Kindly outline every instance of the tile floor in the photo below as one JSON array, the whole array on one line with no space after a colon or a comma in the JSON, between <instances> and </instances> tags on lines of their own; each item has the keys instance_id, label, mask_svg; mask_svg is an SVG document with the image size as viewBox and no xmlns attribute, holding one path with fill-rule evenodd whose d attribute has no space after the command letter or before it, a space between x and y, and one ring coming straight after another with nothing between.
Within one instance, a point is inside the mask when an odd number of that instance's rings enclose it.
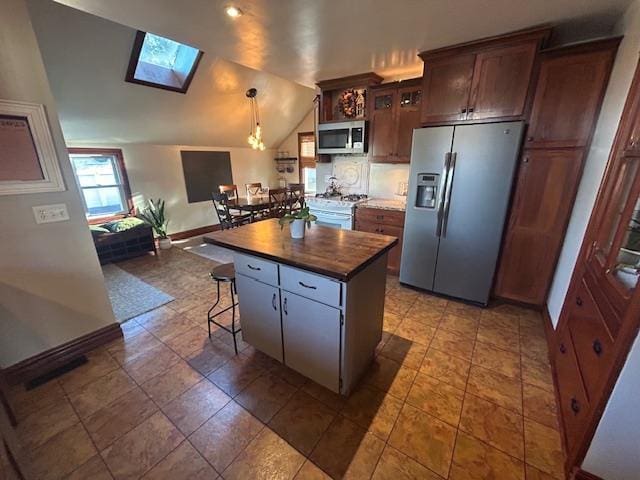
<instances>
[{"instance_id":1,"label":"tile floor","mask_svg":"<svg viewBox=\"0 0 640 480\"><path fill-rule=\"evenodd\" d=\"M283 479L366 478L383 479L563 479L563 456L542 321L537 313L509 306L482 309L420 293L400 286L394 277L388 278L383 338L370 371L350 397L345 399L315 384L241 342L241 353L235 357L229 335L219 329L210 342L206 332L206 315L215 289L207 275L213 264L206 259L175 248L157 258L147 256L118 265L175 297L175 301L123 324L124 338L89 354L89 363L30 392L17 387L10 396L20 421L18 434L29 454L27 472L37 479Z\"/></svg>"}]
</instances>

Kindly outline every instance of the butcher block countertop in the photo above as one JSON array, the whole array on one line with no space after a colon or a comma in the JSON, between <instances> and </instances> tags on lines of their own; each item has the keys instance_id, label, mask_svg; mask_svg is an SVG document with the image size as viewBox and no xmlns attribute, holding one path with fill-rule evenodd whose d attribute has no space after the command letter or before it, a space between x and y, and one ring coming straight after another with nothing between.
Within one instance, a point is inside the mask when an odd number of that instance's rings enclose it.
<instances>
[{"instance_id":1,"label":"butcher block countertop","mask_svg":"<svg viewBox=\"0 0 640 480\"><path fill-rule=\"evenodd\" d=\"M304 239L292 239L287 225L282 231L277 219L269 219L232 229L211 233L204 236L204 241L236 251L252 255L313 272L343 281L347 281L398 243L398 239L395 237L350 230L340 230L313 224L308 228Z\"/></svg>"}]
</instances>

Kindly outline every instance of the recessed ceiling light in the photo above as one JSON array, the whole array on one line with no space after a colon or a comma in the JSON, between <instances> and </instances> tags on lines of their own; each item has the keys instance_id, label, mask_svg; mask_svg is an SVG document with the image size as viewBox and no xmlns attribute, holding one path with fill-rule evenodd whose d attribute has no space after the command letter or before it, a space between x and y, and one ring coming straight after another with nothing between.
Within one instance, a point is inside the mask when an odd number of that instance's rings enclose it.
<instances>
[{"instance_id":1,"label":"recessed ceiling light","mask_svg":"<svg viewBox=\"0 0 640 480\"><path fill-rule=\"evenodd\" d=\"M236 18L242 16L243 12L238 7L232 6L228 6L224 9L229 17Z\"/></svg>"}]
</instances>

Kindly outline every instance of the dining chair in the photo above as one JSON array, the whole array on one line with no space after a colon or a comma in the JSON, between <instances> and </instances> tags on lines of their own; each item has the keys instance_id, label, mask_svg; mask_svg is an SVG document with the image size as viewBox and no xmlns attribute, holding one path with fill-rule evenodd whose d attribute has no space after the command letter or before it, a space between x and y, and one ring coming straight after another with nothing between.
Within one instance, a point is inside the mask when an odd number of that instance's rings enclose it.
<instances>
[{"instance_id":1,"label":"dining chair","mask_svg":"<svg viewBox=\"0 0 640 480\"><path fill-rule=\"evenodd\" d=\"M222 230L233 228L250 222L251 219L249 214L232 214L229 208L229 196L225 193L216 193L212 193L212 197L214 208Z\"/></svg>"},{"instance_id":2,"label":"dining chair","mask_svg":"<svg viewBox=\"0 0 640 480\"><path fill-rule=\"evenodd\" d=\"M269 189L269 197L271 205L270 208L270 216L273 218L280 218L284 216L287 212L287 206L289 203L289 193L287 188L279 188L275 189Z\"/></svg>"},{"instance_id":3,"label":"dining chair","mask_svg":"<svg viewBox=\"0 0 640 480\"><path fill-rule=\"evenodd\" d=\"M237 199L239 195L238 194L238 190L237 185L229 184L231 185L219 185L219 193L223 193L227 194L229 200L230 199Z\"/></svg>"},{"instance_id":4,"label":"dining chair","mask_svg":"<svg viewBox=\"0 0 640 480\"><path fill-rule=\"evenodd\" d=\"M287 189L289 193L288 211L291 213L299 212L305 205L305 196L304 183L293 183L288 185Z\"/></svg>"},{"instance_id":5,"label":"dining chair","mask_svg":"<svg viewBox=\"0 0 640 480\"><path fill-rule=\"evenodd\" d=\"M261 182L258 182L254 183L249 183L245 184L245 187L247 196L251 196L258 195L262 187L262 186Z\"/></svg>"}]
</instances>

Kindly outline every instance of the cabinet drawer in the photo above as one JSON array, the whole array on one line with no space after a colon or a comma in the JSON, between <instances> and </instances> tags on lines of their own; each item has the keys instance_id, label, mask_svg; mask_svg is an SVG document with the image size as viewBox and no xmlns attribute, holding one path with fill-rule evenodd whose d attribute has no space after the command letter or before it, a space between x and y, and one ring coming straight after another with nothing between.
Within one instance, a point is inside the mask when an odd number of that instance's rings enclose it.
<instances>
[{"instance_id":1,"label":"cabinet drawer","mask_svg":"<svg viewBox=\"0 0 640 480\"><path fill-rule=\"evenodd\" d=\"M281 266L281 287L285 290L328 305L339 307L341 304L341 283L321 276L286 266Z\"/></svg>"},{"instance_id":2,"label":"cabinet drawer","mask_svg":"<svg viewBox=\"0 0 640 480\"><path fill-rule=\"evenodd\" d=\"M234 263L236 272L243 274L249 277L271 285L278 286L278 264L249 255L234 253Z\"/></svg>"},{"instance_id":3,"label":"cabinet drawer","mask_svg":"<svg viewBox=\"0 0 640 480\"><path fill-rule=\"evenodd\" d=\"M605 324L604 320L590 291L583 278L574 300L574 304L568 319L568 323L577 359L589 397L593 398L613 359L613 340Z\"/></svg>"},{"instance_id":4,"label":"cabinet drawer","mask_svg":"<svg viewBox=\"0 0 640 480\"><path fill-rule=\"evenodd\" d=\"M589 411L589 404L575 356L568 328L564 330L560 335L555 357L555 363L560 401L560 407L567 447L570 451L580 437L587 424L587 419Z\"/></svg>"},{"instance_id":5,"label":"cabinet drawer","mask_svg":"<svg viewBox=\"0 0 640 480\"><path fill-rule=\"evenodd\" d=\"M382 224L403 227L404 225L404 219L405 213L401 211L389 210L372 208L360 207L356 211L356 221L361 222L377 223Z\"/></svg>"}]
</instances>

